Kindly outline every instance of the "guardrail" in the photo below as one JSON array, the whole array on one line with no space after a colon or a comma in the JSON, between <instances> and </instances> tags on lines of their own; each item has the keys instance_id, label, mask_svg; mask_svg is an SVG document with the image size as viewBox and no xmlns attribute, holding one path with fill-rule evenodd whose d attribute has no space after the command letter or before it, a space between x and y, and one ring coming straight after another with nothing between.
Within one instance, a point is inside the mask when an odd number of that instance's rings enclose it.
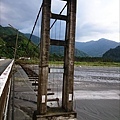
<instances>
[{"instance_id":1,"label":"guardrail","mask_svg":"<svg viewBox=\"0 0 120 120\"><path fill-rule=\"evenodd\" d=\"M4 60L5 59L0 59L0 61Z\"/></svg>"},{"instance_id":2,"label":"guardrail","mask_svg":"<svg viewBox=\"0 0 120 120\"><path fill-rule=\"evenodd\" d=\"M13 60L4 71L0 76L0 120L6 120L7 116L7 111L9 98L11 85L11 79L10 79L12 71L11 73L11 71L13 66L14 60Z\"/></svg>"}]
</instances>

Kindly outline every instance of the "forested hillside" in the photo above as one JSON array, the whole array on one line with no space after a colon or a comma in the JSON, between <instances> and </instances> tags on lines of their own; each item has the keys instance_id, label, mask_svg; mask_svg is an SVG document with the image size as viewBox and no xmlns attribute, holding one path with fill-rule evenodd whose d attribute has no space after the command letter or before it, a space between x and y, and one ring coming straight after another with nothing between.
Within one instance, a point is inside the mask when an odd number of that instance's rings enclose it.
<instances>
[{"instance_id":1,"label":"forested hillside","mask_svg":"<svg viewBox=\"0 0 120 120\"><path fill-rule=\"evenodd\" d=\"M64 53L64 48L61 46L51 46L50 49L50 54L62 55L63 57ZM77 49L76 47L75 49L75 56L78 57L88 57L89 55L82 51ZM31 41L37 45L39 44L40 40L40 38L34 35L31 37ZM30 36L30 34L25 34L25 35L28 39Z\"/></svg>"},{"instance_id":2,"label":"forested hillside","mask_svg":"<svg viewBox=\"0 0 120 120\"><path fill-rule=\"evenodd\" d=\"M4 27L0 26L0 57L2 57L13 58L14 56L15 47L16 39L16 34L17 32L10 27ZM34 45L31 41L27 47L28 41L28 39L24 36L25 35L19 32L18 40L17 51L16 57L18 58L21 57L37 57L38 55L38 49L35 44Z\"/></svg>"},{"instance_id":3,"label":"forested hillside","mask_svg":"<svg viewBox=\"0 0 120 120\"><path fill-rule=\"evenodd\" d=\"M116 48L108 50L107 52L103 54L103 58L111 59L112 60L118 62L120 62L120 46L117 46Z\"/></svg>"},{"instance_id":4,"label":"forested hillside","mask_svg":"<svg viewBox=\"0 0 120 120\"><path fill-rule=\"evenodd\" d=\"M96 41L82 42L76 42L76 48L79 50L81 50L89 55L89 56L94 57L102 57L103 54L111 48L115 48L116 47L120 44L119 43L114 41L102 38Z\"/></svg>"},{"instance_id":5,"label":"forested hillside","mask_svg":"<svg viewBox=\"0 0 120 120\"><path fill-rule=\"evenodd\" d=\"M4 27L0 26L0 57L2 57L13 58L14 56L15 47L16 37L17 32L13 29L10 27ZM24 34L20 32L19 31L18 44L16 57L18 58L21 57L37 57L38 59L39 49L37 46L39 43L39 39L38 37L33 35L33 36L30 42L29 41L29 45L27 45L28 43L28 41L30 34ZM50 52L51 56L52 54L62 56L64 55L64 48L60 46L51 46L50 48ZM82 57L88 57L88 55L87 54L83 52L78 50L79 49L75 49L75 56Z\"/></svg>"}]
</instances>

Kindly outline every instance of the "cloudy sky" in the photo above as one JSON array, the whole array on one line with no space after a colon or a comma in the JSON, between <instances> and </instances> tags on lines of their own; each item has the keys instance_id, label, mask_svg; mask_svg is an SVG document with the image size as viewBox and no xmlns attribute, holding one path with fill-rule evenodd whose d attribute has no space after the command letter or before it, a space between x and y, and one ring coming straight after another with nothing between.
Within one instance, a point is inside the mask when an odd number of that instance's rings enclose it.
<instances>
[{"instance_id":1,"label":"cloudy sky","mask_svg":"<svg viewBox=\"0 0 120 120\"><path fill-rule=\"evenodd\" d=\"M76 27L77 25L76 34L76 41L83 42L93 40L97 40L101 38L105 38L111 40L113 40L119 42L119 33L120 35L119 26L120 28L119 21L119 10L120 5L119 0L77 0L77 22ZM34 23L40 7L41 5L42 0L0 0L0 24L3 26L8 26L8 24L10 24L21 31L22 32L27 33L31 33ZM62 8L65 4L65 2L61 2L61 0L52 0L52 12L59 13ZM40 26L40 20L39 18L34 34L38 36L39 36ZM59 31L61 31L62 27L64 26L64 22L59 22ZM57 31L58 24L56 28L53 29L57 29ZM54 32L52 33L55 33L55 30L53 30ZM57 35L60 36L64 36L62 35ZM63 23L63 26L61 25ZM66 13L65 11L64 14Z\"/></svg>"}]
</instances>

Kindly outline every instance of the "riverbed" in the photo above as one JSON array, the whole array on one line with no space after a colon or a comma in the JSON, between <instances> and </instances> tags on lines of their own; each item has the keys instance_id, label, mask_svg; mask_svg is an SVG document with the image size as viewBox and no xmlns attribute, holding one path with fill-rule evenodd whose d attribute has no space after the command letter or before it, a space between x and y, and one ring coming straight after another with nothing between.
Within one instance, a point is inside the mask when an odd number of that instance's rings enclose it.
<instances>
[{"instance_id":1,"label":"riverbed","mask_svg":"<svg viewBox=\"0 0 120 120\"><path fill-rule=\"evenodd\" d=\"M120 107L119 109L120 103L120 70L118 67L114 67L88 66L77 66L76 68L75 66L74 77L74 109L77 113L77 119L80 120L119 120L120 116ZM34 88L29 80L27 76L20 66L16 66L17 70L17 72L15 75L15 116L16 120L25 120L23 119L31 120L32 118L33 111L37 109L36 103L37 99L36 94L37 94L34 90ZM56 94L52 97L57 97L60 99L60 103L61 105L62 91L62 87L63 71L61 67L62 66L60 66L55 68L55 67L51 69L51 73L49 73L48 87L51 87L53 92ZM38 66L31 65L30 67L35 71L38 72ZM52 107L54 105L58 105L53 103L53 104L49 103L48 105ZM22 115L22 117L18 117Z\"/></svg>"}]
</instances>

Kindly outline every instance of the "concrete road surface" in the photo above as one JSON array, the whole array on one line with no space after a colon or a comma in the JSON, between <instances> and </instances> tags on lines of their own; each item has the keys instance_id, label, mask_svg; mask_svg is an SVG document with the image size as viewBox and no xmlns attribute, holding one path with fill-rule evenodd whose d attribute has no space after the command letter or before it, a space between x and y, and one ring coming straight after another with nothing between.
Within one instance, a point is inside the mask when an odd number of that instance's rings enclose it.
<instances>
[{"instance_id":1,"label":"concrete road surface","mask_svg":"<svg viewBox=\"0 0 120 120\"><path fill-rule=\"evenodd\" d=\"M1 74L10 63L12 60L11 59L7 59L3 60L0 59L0 76Z\"/></svg>"}]
</instances>

